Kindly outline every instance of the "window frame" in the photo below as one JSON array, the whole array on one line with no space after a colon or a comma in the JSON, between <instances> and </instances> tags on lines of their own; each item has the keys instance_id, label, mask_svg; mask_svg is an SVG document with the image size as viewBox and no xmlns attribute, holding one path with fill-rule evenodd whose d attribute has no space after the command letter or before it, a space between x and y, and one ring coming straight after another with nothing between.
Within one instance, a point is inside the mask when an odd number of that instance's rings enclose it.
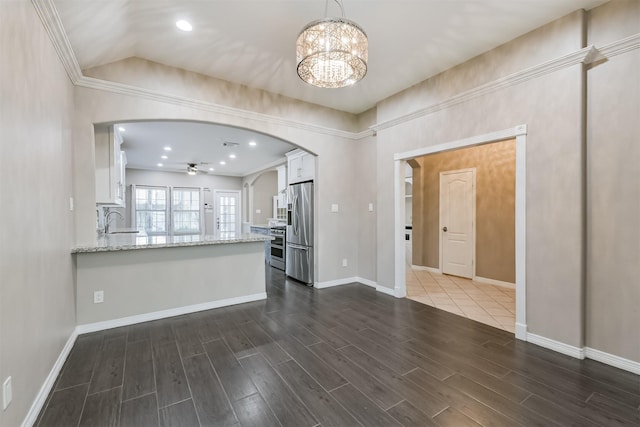
<instances>
[{"instance_id":1,"label":"window frame","mask_svg":"<svg viewBox=\"0 0 640 427\"><path fill-rule=\"evenodd\" d=\"M170 188L166 186L138 185L131 185L131 211L132 227L137 230L143 231L150 236L163 236L169 234L170 226L170 206L171 202L170 197ZM164 190L165 194L165 210L138 209L137 196L137 189L154 190ZM138 212L142 211L147 212L164 212L165 216L165 232L150 232L145 229L140 230L138 226Z\"/></svg>"},{"instance_id":2,"label":"window frame","mask_svg":"<svg viewBox=\"0 0 640 427\"><path fill-rule=\"evenodd\" d=\"M170 208L170 234L175 235L199 235L204 234L205 227L204 216L205 218L204 207L204 192L202 187L173 186L169 188L171 201ZM174 209L174 195L176 191L181 191L185 190L191 192L198 191L198 232L180 231L175 231L175 212L195 212L195 210L178 210Z\"/></svg>"}]
</instances>

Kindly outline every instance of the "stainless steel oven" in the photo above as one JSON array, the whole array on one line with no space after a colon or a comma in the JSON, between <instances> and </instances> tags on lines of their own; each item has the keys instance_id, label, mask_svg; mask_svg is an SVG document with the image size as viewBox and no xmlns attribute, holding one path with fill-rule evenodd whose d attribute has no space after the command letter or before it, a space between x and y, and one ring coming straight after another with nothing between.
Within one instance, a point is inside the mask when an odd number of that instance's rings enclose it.
<instances>
[{"instance_id":1,"label":"stainless steel oven","mask_svg":"<svg viewBox=\"0 0 640 427\"><path fill-rule=\"evenodd\" d=\"M275 239L270 242L270 252L271 266L285 271L285 264L286 256L285 252L286 234L286 226L280 226L278 227L270 227L269 235Z\"/></svg>"}]
</instances>

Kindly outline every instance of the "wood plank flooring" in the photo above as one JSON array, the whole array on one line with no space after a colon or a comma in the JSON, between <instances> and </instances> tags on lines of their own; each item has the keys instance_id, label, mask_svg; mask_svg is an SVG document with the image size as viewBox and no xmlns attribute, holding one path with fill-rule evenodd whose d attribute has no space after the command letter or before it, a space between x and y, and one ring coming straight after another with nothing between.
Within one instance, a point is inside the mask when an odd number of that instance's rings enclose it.
<instances>
[{"instance_id":1,"label":"wood plank flooring","mask_svg":"<svg viewBox=\"0 0 640 427\"><path fill-rule=\"evenodd\" d=\"M79 336L36 423L38 427L57 426L185 426L432 426L640 426L640 377L591 360L577 360L515 339L511 333L409 300L392 298L359 283L317 291L286 279L280 270L266 268L268 300L260 301Z\"/></svg>"}]
</instances>

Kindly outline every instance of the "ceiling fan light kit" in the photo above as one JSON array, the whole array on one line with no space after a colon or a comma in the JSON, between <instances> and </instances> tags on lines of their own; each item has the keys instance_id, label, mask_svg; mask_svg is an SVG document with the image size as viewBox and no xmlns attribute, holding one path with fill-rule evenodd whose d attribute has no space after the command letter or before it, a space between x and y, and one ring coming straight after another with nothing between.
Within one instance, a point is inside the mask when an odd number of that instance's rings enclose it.
<instances>
[{"instance_id":1,"label":"ceiling fan light kit","mask_svg":"<svg viewBox=\"0 0 640 427\"><path fill-rule=\"evenodd\" d=\"M326 12L328 5L328 0L325 2L325 18L313 21L306 25L300 33L296 42L297 72L302 80L314 86L324 88L339 88L352 85L363 78L367 72L368 50L368 42L367 35L361 27L354 22L344 18L344 11L342 0L334 0L340 7L343 16L339 18L326 18Z\"/></svg>"},{"instance_id":2,"label":"ceiling fan light kit","mask_svg":"<svg viewBox=\"0 0 640 427\"><path fill-rule=\"evenodd\" d=\"M187 174L192 176L197 174L198 172L198 168L196 164L192 163L191 163L187 165Z\"/></svg>"}]
</instances>

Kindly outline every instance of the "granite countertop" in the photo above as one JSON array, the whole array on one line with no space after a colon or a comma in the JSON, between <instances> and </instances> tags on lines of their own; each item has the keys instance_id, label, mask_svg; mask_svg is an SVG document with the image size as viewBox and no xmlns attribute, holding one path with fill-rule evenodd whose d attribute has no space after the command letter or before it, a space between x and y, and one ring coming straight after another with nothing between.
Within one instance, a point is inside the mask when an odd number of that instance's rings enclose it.
<instances>
[{"instance_id":1,"label":"granite countertop","mask_svg":"<svg viewBox=\"0 0 640 427\"><path fill-rule=\"evenodd\" d=\"M134 234L120 234L102 235L98 237L94 245L83 245L72 248L71 253L88 253L161 248L184 247L238 243L257 242L262 242L273 239L272 237L265 235L249 233L241 233L239 234L231 234L227 236L207 235L184 235L162 236L142 236Z\"/></svg>"}]
</instances>

